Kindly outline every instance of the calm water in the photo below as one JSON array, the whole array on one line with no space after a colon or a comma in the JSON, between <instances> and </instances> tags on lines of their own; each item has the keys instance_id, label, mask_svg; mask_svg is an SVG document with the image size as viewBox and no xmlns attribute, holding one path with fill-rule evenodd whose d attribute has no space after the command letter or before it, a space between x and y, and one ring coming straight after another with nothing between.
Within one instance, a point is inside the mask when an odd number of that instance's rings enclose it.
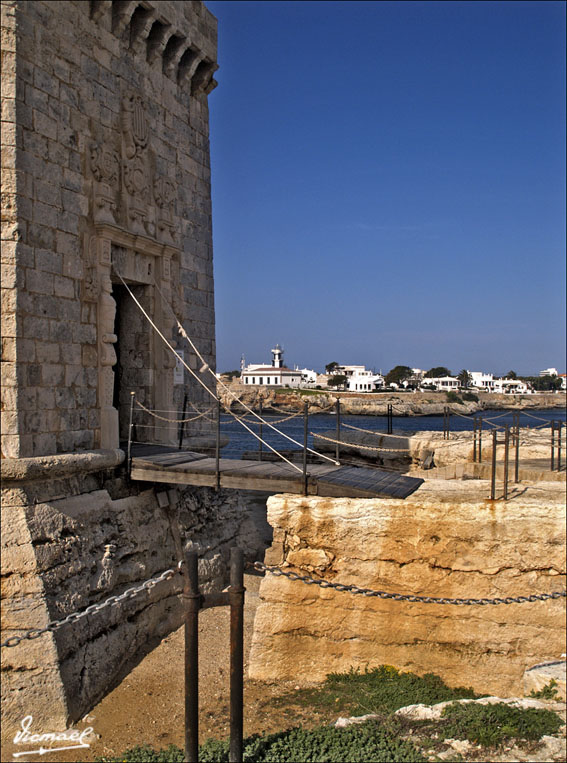
<instances>
[{"instance_id":1,"label":"calm water","mask_svg":"<svg viewBox=\"0 0 567 763\"><path fill-rule=\"evenodd\" d=\"M237 458L245 451L258 450L258 440L228 414L222 416L221 434L229 437L229 444L221 450L221 456ZM394 417L393 422L394 432L443 431L443 415L434 416ZM520 426L525 427L536 427L553 420L566 421L565 409L547 409L520 413ZM342 415L341 422L376 432L387 432L387 418L379 416L356 416ZM309 416L307 431L317 433L336 429L336 417L327 413ZM298 446L264 425L262 437L273 447L279 450L298 449ZM299 417L276 425L283 433L302 443L304 428L303 417ZM513 413L500 410L486 410L482 412L483 420L493 420L495 425L513 424ZM451 431L472 431L472 416L464 418L453 414L450 421ZM268 421L276 421L290 414L279 413L263 417ZM258 426L246 423L254 432L258 433ZM308 446L313 447L313 437L308 435ZM353 430L344 429L345 435ZM253 418L250 413L246 419ZM487 425L486 429L493 429Z\"/></svg>"}]
</instances>

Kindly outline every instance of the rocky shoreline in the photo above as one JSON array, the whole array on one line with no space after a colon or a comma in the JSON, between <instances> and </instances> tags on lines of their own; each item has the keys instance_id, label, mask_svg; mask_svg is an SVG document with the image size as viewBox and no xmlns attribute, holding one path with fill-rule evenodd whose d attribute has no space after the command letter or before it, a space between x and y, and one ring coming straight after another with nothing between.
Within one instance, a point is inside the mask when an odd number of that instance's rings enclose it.
<instances>
[{"instance_id":1,"label":"rocky shoreline","mask_svg":"<svg viewBox=\"0 0 567 763\"><path fill-rule=\"evenodd\" d=\"M271 408L285 412L295 412L303 409L304 403L308 402L308 413L313 414L334 411L336 400L340 400L341 412L346 415L386 416L388 411L388 405L393 405L393 416L408 416L441 415L447 406L452 412L468 415L490 409L518 411L524 410L565 409L567 396L565 392L527 395L514 395L477 392L478 401L449 402L445 392L369 393L328 392L324 390L286 390L256 387L252 388L239 384L233 384L226 388L219 383L218 391L223 403L235 411L244 410L235 399L242 400L246 405L258 411L261 401L264 412Z\"/></svg>"}]
</instances>

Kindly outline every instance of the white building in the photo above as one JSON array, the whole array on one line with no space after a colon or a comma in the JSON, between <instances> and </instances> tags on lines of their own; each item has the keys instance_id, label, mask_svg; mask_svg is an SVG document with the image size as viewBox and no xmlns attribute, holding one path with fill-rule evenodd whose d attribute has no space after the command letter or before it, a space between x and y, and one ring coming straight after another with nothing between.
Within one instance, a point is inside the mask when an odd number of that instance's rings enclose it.
<instances>
[{"instance_id":1,"label":"white building","mask_svg":"<svg viewBox=\"0 0 567 763\"><path fill-rule=\"evenodd\" d=\"M485 391L490 392L494 391L494 379L493 374L486 374L482 372L469 372L471 377L470 386L477 389Z\"/></svg>"},{"instance_id":2,"label":"white building","mask_svg":"<svg viewBox=\"0 0 567 763\"><path fill-rule=\"evenodd\" d=\"M317 379L318 375L316 371L307 368L299 369L295 366L295 371L301 375L301 387L311 387L317 385Z\"/></svg>"},{"instance_id":3,"label":"white building","mask_svg":"<svg viewBox=\"0 0 567 763\"><path fill-rule=\"evenodd\" d=\"M281 387L299 387L301 384L301 371L287 368L283 365L283 350L278 343L275 348L271 350L272 354L272 366L254 364L250 364L243 369L241 375L241 382L246 385L268 386Z\"/></svg>"},{"instance_id":4,"label":"white building","mask_svg":"<svg viewBox=\"0 0 567 763\"><path fill-rule=\"evenodd\" d=\"M427 387L435 389L437 391L443 391L458 390L460 383L458 379L450 376L443 377L427 377L422 380L422 387Z\"/></svg>"},{"instance_id":5,"label":"white building","mask_svg":"<svg viewBox=\"0 0 567 763\"><path fill-rule=\"evenodd\" d=\"M347 377L347 387L349 391L356 392L360 391L365 392L372 392L385 386L385 382L384 377L380 374L376 374L362 366L363 367L357 367L355 371Z\"/></svg>"},{"instance_id":6,"label":"white building","mask_svg":"<svg viewBox=\"0 0 567 763\"><path fill-rule=\"evenodd\" d=\"M540 377L551 376L558 376L558 373L556 368L549 368L540 371L539 374Z\"/></svg>"},{"instance_id":7,"label":"white building","mask_svg":"<svg viewBox=\"0 0 567 763\"><path fill-rule=\"evenodd\" d=\"M513 379L501 378L499 379L495 379L493 385L493 391L497 393L516 394L526 394L531 391L527 384L523 380Z\"/></svg>"},{"instance_id":8,"label":"white building","mask_svg":"<svg viewBox=\"0 0 567 763\"><path fill-rule=\"evenodd\" d=\"M371 392L384 387L385 383L384 378L381 374L377 374L372 371L366 369L365 365L338 365L334 370L332 375L344 375L347 380L347 390L353 392Z\"/></svg>"}]
</instances>

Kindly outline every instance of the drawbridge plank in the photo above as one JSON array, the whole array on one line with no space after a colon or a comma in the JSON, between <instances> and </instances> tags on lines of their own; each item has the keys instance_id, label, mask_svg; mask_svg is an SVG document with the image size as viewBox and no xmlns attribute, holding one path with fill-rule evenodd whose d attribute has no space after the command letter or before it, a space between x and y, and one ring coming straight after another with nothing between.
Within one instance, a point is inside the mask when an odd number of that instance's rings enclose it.
<instances>
[{"instance_id":1,"label":"drawbridge plank","mask_svg":"<svg viewBox=\"0 0 567 763\"><path fill-rule=\"evenodd\" d=\"M419 488L423 480L373 468L353 466L322 465L308 465L308 494L330 497L368 497L405 498ZM131 477L135 480L163 483L213 487L217 485L216 460L201 454L189 452L171 451L133 457ZM303 475L287 463L263 462L238 459L219 459L220 486L224 488L303 494L304 488Z\"/></svg>"}]
</instances>

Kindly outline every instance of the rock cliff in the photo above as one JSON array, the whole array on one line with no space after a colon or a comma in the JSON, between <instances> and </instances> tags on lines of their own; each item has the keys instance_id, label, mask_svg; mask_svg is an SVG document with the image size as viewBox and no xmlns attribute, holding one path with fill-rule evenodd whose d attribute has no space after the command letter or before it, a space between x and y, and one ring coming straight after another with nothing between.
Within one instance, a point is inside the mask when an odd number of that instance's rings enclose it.
<instances>
[{"instance_id":1,"label":"rock cliff","mask_svg":"<svg viewBox=\"0 0 567 763\"><path fill-rule=\"evenodd\" d=\"M274 530L274 541L266 556L266 564L276 564L331 581L399 593L464 598L515 596L565 590L565 535L563 487L549 483L525 487L513 501L493 503L478 496L488 494L488 483L430 481L407 500L349 499L277 495L268 499L268 519ZM559 659L564 650L564 599L494 606L458 606L384 600L325 589L269 574L262 580L250 662L250 677L265 680L291 679L299 674L308 680L321 680L330 672L388 664L418 673L435 672L452 685L470 685L480 691L493 691L505 696L521 691L524 669L541 661Z\"/></svg>"}]
</instances>

